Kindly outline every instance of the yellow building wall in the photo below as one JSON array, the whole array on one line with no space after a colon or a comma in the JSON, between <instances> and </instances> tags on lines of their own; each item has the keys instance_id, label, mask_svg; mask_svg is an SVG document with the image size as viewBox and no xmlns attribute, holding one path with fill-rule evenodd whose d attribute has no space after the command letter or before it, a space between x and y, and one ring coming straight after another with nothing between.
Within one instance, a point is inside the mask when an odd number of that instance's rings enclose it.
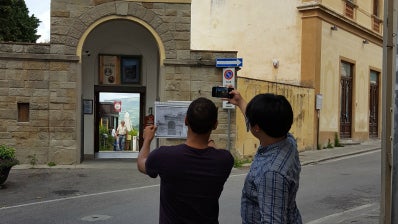
<instances>
[{"instance_id":1,"label":"yellow building wall","mask_svg":"<svg viewBox=\"0 0 398 224\"><path fill-rule=\"evenodd\" d=\"M234 50L238 51L238 57L243 58L243 66L239 72L239 76L256 79L294 84L298 84L300 80L301 48L301 16L297 11L297 7L301 2L297 0L269 1L250 1L250 2L239 0L192 0L191 33L191 48L195 50ZM279 60L279 66L277 69L273 67L273 60Z\"/></svg>"},{"instance_id":2,"label":"yellow building wall","mask_svg":"<svg viewBox=\"0 0 398 224\"><path fill-rule=\"evenodd\" d=\"M356 7L355 8L355 13L353 21L354 21L360 25L368 29L372 29L372 22L373 6L374 0L356 0L355 3ZM320 2L325 6L331 9L339 14L344 15L345 3L347 2L344 0L322 0L318 2ZM383 20L383 2L385 1L380 0L379 3L378 17Z\"/></svg>"},{"instance_id":3,"label":"yellow building wall","mask_svg":"<svg viewBox=\"0 0 398 224\"><path fill-rule=\"evenodd\" d=\"M248 102L256 95L262 93L273 93L286 96L292 106L294 115L294 119L292 127L290 131L296 138L299 151L315 149L313 140L315 124L313 117L315 116L314 111L314 89L310 88L305 88L297 86L270 82L261 81L245 78L238 78L238 89L241 94ZM240 111L236 111L236 150L239 155L244 157L253 156L256 152L260 142L249 132L247 132L244 117Z\"/></svg>"},{"instance_id":4,"label":"yellow building wall","mask_svg":"<svg viewBox=\"0 0 398 224\"><path fill-rule=\"evenodd\" d=\"M339 132L340 118L340 61L343 60L354 64L353 89L353 120L353 139L361 139L363 140L367 138L366 134L369 130L369 87L370 83L369 79L370 69L381 71L382 65L382 48L378 45L371 42L367 44L363 44L363 38L357 36L343 29L339 29L335 32L330 29L331 24L322 21L321 63L320 82L320 92L323 96L323 103L320 115L320 132L330 133L322 137L324 142L328 139L332 138L331 133ZM381 88L382 83L378 84Z\"/></svg>"}]
</instances>

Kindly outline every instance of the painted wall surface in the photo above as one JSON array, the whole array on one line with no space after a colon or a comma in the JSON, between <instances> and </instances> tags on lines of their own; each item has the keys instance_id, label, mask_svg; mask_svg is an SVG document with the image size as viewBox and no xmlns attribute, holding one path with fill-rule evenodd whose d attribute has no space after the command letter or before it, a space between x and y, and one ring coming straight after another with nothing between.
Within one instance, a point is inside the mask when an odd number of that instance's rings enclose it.
<instances>
[{"instance_id":1,"label":"painted wall surface","mask_svg":"<svg viewBox=\"0 0 398 224\"><path fill-rule=\"evenodd\" d=\"M260 82L256 80L244 78L240 78L237 83L240 88L239 90L241 94L248 102L256 95L262 93L273 93L286 96L292 107L294 116L293 124L290 131L295 137L297 140L297 144L299 151L302 151L315 148L313 140L315 124L313 117L315 116L314 111L313 98L314 100L314 89L296 86L270 82ZM236 131L237 135L236 150L239 156L253 156L257 150L259 144L258 140L249 132L246 129L244 117L241 112L237 109L236 124L237 122Z\"/></svg>"},{"instance_id":2,"label":"painted wall surface","mask_svg":"<svg viewBox=\"0 0 398 224\"><path fill-rule=\"evenodd\" d=\"M249 4L245 1L237 0L192 0L192 23L191 48L199 50L238 50L238 56L244 60L242 69L239 72L239 76L263 80L295 84L298 84L300 80L301 18L297 11L297 7L301 1L295 0L273 1L256 1ZM275 59L279 61L279 68L275 69L272 62Z\"/></svg>"},{"instance_id":3,"label":"painted wall surface","mask_svg":"<svg viewBox=\"0 0 398 224\"><path fill-rule=\"evenodd\" d=\"M320 132L339 132L340 92L340 61L343 60L354 64L353 91L353 126L353 132L369 132L369 87L370 83L369 79L370 69L381 71L382 65L382 48L374 43L364 44L363 39L343 29L339 29L335 32L330 29L331 24L324 22L322 24L322 37L321 48L323 49L321 53L320 92L323 96L323 105L320 116Z\"/></svg>"},{"instance_id":4,"label":"painted wall surface","mask_svg":"<svg viewBox=\"0 0 398 224\"><path fill-rule=\"evenodd\" d=\"M355 1L356 8L355 6L355 12L354 21L360 25L367 28L368 29L372 29L372 24L373 6L374 0L359 0ZM322 4L327 7L338 13L343 15L344 13L345 5L346 1L342 0L321 0ZM384 18L383 1L379 1L378 12L377 11L379 20Z\"/></svg>"}]
</instances>

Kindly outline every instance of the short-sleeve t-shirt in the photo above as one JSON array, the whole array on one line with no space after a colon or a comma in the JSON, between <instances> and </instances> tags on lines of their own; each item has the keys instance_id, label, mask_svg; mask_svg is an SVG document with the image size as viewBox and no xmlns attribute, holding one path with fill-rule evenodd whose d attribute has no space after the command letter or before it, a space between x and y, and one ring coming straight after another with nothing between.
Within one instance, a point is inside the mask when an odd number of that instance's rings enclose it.
<instances>
[{"instance_id":1,"label":"short-sleeve t-shirt","mask_svg":"<svg viewBox=\"0 0 398 224\"><path fill-rule=\"evenodd\" d=\"M206 149L196 149L183 144L175 146L163 146L151 152L146 161L146 172L150 177L155 178L159 175L161 179L160 194L160 206L159 223L164 224L177 224L182 223L186 224L191 223L209 224L218 223L219 206L218 201L224 186L233 166L234 159L229 151L210 147Z\"/></svg>"}]
</instances>

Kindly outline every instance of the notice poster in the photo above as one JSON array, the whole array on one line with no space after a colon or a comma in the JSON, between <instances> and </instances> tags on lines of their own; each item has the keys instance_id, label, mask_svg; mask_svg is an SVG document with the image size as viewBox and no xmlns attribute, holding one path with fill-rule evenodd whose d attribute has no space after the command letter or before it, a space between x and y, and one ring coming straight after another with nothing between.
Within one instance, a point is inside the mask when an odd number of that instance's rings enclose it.
<instances>
[{"instance_id":1,"label":"notice poster","mask_svg":"<svg viewBox=\"0 0 398 224\"><path fill-rule=\"evenodd\" d=\"M168 102L155 102L155 124L157 127L156 137L161 138L180 138L185 139L187 136L187 127L185 124L185 119L188 107L191 102L187 101L170 101Z\"/></svg>"},{"instance_id":2,"label":"notice poster","mask_svg":"<svg viewBox=\"0 0 398 224\"><path fill-rule=\"evenodd\" d=\"M109 84L111 85L120 84L120 64L119 60L120 60L118 56L102 55L101 54L99 60L100 60L99 73L99 83L102 84Z\"/></svg>"}]
</instances>

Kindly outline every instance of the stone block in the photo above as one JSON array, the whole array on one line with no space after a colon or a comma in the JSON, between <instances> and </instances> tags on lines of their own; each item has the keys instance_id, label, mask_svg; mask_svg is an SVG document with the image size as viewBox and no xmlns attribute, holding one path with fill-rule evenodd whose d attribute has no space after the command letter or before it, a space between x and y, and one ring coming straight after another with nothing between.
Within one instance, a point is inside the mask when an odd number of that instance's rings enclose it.
<instances>
[{"instance_id":1,"label":"stone block","mask_svg":"<svg viewBox=\"0 0 398 224\"><path fill-rule=\"evenodd\" d=\"M170 30L170 25L166 23L162 23L159 27L158 26L156 30L161 37L163 33L164 34Z\"/></svg>"},{"instance_id":2,"label":"stone block","mask_svg":"<svg viewBox=\"0 0 398 224\"><path fill-rule=\"evenodd\" d=\"M185 60L190 59L190 50L177 50L177 58L180 60Z\"/></svg>"},{"instance_id":3,"label":"stone block","mask_svg":"<svg viewBox=\"0 0 398 224\"><path fill-rule=\"evenodd\" d=\"M174 38L176 41L177 43L179 40L186 41L190 41L190 33L186 32L175 32L174 34ZM189 48L185 48L188 49L189 51Z\"/></svg>"},{"instance_id":4,"label":"stone block","mask_svg":"<svg viewBox=\"0 0 398 224\"><path fill-rule=\"evenodd\" d=\"M13 52L13 45L7 44L0 44L0 52L7 52L5 53L9 52Z\"/></svg>"},{"instance_id":5,"label":"stone block","mask_svg":"<svg viewBox=\"0 0 398 224\"><path fill-rule=\"evenodd\" d=\"M32 91L31 89L19 88L10 88L9 91L9 96L27 96L25 97L31 96Z\"/></svg>"},{"instance_id":6,"label":"stone block","mask_svg":"<svg viewBox=\"0 0 398 224\"><path fill-rule=\"evenodd\" d=\"M128 12L128 7L129 3L127 2L117 2L116 5L116 13L117 15L126 16Z\"/></svg>"},{"instance_id":7,"label":"stone block","mask_svg":"<svg viewBox=\"0 0 398 224\"><path fill-rule=\"evenodd\" d=\"M148 23L149 25L151 22L157 15L153 12L149 10L148 9L145 15L142 19Z\"/></svg>"},{"instance_id":8,"label":"stone block","mask_svg":"<svg viewBox=\"0 0 398 224\"><path fill-rule=\"evenodd\" d=\"M167 17L175 17L179 14L178 13L177 9L165 9L165 11L164 15Z\"/></svg>"},{"instance_id":9,"label":"stone block","mask_svg":"<svg viewBox=\"0 0 398 224\"><path fill-rule=\"evenodd\" d=\"M45 89L34 89L32 92L32 97L48 97L49 93L49 91L46 87Z\"/></svg>"},{"instance_id":10,"label":"stone block","mask_svg":"<svg viewBox=\"0 0 398 224\"><path fill-rule=\"evenodd\" d=\"M54 17L58 17L69 18L70 16L70 12L68 11L62 11L52 10L51 12L51 16Z\"/></svg>"},{"instance_id":11,"label":"stone block","mask_svg":"<svg viewBox=\"0 0 398 224\"><path fill-rule=\"evenodd\" d=\"M31 100L30 104L30 108L33 112L33 110L44 111L47 113L49 112L45 111L49 109L49 105L47 101L48 98L42 97L35 97Z\"/></svg>"},{"instance_id":12,"label":"stone block","mask_svg":"<svg viewBox=\"0 0 398 224\"><path fill-rule=\"evenodd\" d=\"M10 80L9 82L9 86L7 87L12 88L24 88L25 86L25 81L21 80Z\"/></svg>"},{"instance_id":13,"label":"stone block","mask_svg":"<svg viewBox=\"0 0 398 224\"><path fill-rule=\"evenodd\" d=\"M7 119L16 120L17 118L17 112L16 108L14 109L0 109L0 119Z\"/></svg>"},{"instance_id":14,"label":"stone block","mask_svg":"<svg viewBox=\"0 0 398 224\"><path fill-rule=\"evenodd\" d=\"M176 31L183 31L188 33L188 34L190 33L191 25L192 24L181 24L177 23L175 26Z\"/></svg>"},{"instance_id":15,"label":"stone block","mask_svg":"<svg viewBox=\"0 0 398 224\"><path fill-rule=\"evenodd\" d=\"M32 127L47 127L49 126L49 122L48 117L46 119L38 120L31 120L30 123Z\"/></svg>"},{"instance_id":16,"label":"stone block","mask_svg":"<svg viewBox=\"0 0 398 224\"><path fill-rule=\"evenodd\" d=\"M3 89L7 90L7 94L8 93L9 81L7 80L1 80L0 78L0 91L1 93L1 89ZM0 93L0 97L1 96L4 95ZM6 87L8 88L5 88Z\"/></svg>"},{"instance_id":17,"label":"stone block","mask_svg":"<svg viewBox=\"0 0 398 224\"><path fill-rule=\"evenodd\" d=\"M49 68L49 64L45 62L37 61L24 61L22 65L23 69L30 70L48 70Z\"/></svg>"},{"instance_id":18,"label":"stone block","mask_svg":"<svg viewBox=\"0 0 398 224\"><path fill-rule=\"evenodd\" d=\"M95 13L94 17L99 18L105 17L105 16L118 14L121 15L127 15L128 8L128 4L130 3L124 2L119 4L122 4L118 6L118 4L112 3L103 4L95 8ZM116 7L125 7L124 9L122 8L117 9ZM124 12L126 14L123 14L123 10ZM122 14L119 14L120 13Z\"/></svg>"},{"instance_id":19,"label":"stone block","mask_svg":"<svg viewBox=\"0 0 398 224\"><path fill-rule=\"evenodd\" d=\"M28 88L37 89L48 89L49 87L49 81L30 81L26 82L26 84L27 89Z\"/></svg>"},{"instance_id":20,"label":"stone block","mask_svg":"<svg viewBox=\"0 0 398 224\"><path fill-rule=\"evenodd\" d=\"M11 61L7 61L6 65L7 69L23 69L23 61L19 61L9 60Z\"/></svg>"}]
</instances>

